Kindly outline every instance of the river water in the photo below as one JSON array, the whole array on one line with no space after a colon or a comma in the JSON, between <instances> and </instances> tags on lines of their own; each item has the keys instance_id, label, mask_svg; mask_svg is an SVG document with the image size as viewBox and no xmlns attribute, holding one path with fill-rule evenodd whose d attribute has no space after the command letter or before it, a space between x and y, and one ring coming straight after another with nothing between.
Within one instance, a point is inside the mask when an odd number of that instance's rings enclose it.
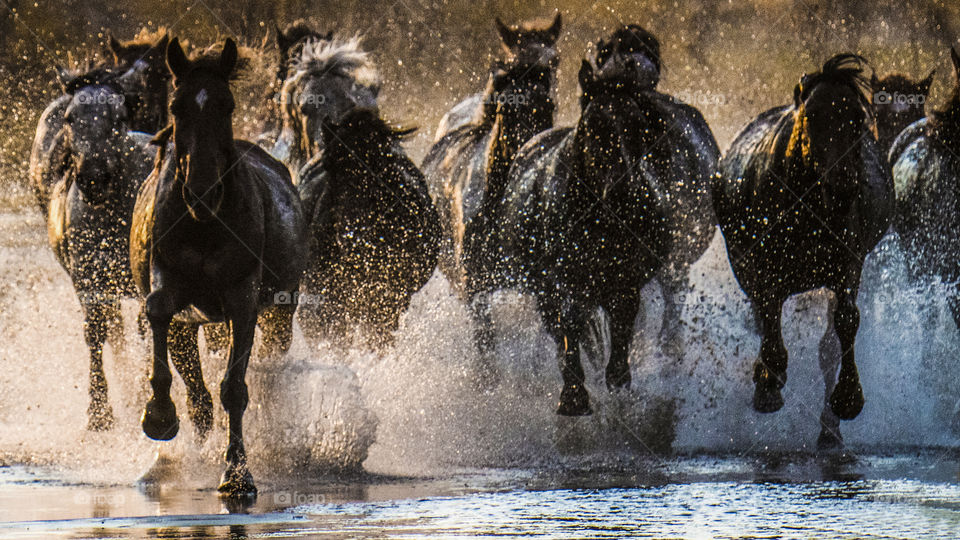
<instances>
[{"instance_id":1,"label":"river water","mask_svg":"<svg viewBox=\"0 0 960 540\"><path fill-rule=\"evenodd\" d=\"M298 336L286 358L268 365L254 361L248 376L252 399L244 424L252 470L261 492L253 505L226 507L214 492L225 444L225 417L218 409L212 436L197 442L186 420L176 440L160 444L144 438L137 423L147 392L148 347L135 330L136 305L125 305L127 341L104 356L117 427L104 434L85 431L88 357L82 338L80 310L69 282L45 244L44 224L30 211L0 213L0 537L134 538L483 536L536 535L549 537L616 536L680 537L915 538L955 537L960 529L960 443L954 430L960 384L960 336L942 301L939 285L907 286L900 254L889 240L867 260L857 350L867 405L858 419L841 425L847 450L821 456L814 451L824 390L817 349L825 328L825 293L813 293L790 300L784 308L784 333L790 359L784 409L763 416L750 410L752 363L760 347L746 301L734 282L719 237L690 272L692 290L683 297L683 350L677 358L656 347L661 298L655 283L645 289L645 317L639 319L631 359L633 389L610 394L602 384L602 364L586 363L595 415L581 419L558 418L553 412L561 383L552 346L529 300L506 291L497 295L494 316L498 324L497 384L480 387L468 313L438 274L415 298L390 348L375 353L359 347L311 346ZM159 454L174 464L176 473L157 486L137 483ZM224 369L223 355L203 350L206 382L214 390ZM184 413L183 384L176 378L173 398Z\"/></svg>"}]
</instances>

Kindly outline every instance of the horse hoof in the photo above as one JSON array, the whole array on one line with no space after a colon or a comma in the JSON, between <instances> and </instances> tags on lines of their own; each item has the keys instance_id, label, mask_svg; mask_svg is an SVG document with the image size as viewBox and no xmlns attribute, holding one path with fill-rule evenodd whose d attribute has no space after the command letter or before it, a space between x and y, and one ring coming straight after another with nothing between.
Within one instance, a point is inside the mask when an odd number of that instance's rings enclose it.
<instances>
[{"instance_id":1,"label":"horse hoof","mask_svg":"<svg viewBox=\"0 0 960 540\"><path fill-rule=\"evenodd\" d=\"M557 415L568 416L584 416L592 414L592 410L589 403L589 396L585 388L581 385L564 388L561 394L560 401L557 411Z\"/></svg>"},{"instance_id":2,"label":"horse hoof","mask_svg":"<svg viewBox=\"0 0 960 540\"><path fill-rule=\"evenodd\" d=\"M858 380L844 384L843 382L838 384L831 396L830 401L830 405L831 409L836 416L842 420L851 420L857 417L861 412L865 402L861 386Z\"/></svg>"},{"instance_id":3,"label":"horse hoof","mask_svg":"<svg viewBox=\"0 0 960 540\"><path fill-rule=\"evenodd\" d=\"M141 421L143 431L150 439L163 441L173 439L178 432L179 426L179 422L173 402L168 398L163 401L159 401L155 398L151 398L145 408Z\"/></svg>"},{"instance_id":4,"label":"horse hoof","mask_svg":"<svg viewBox=\"0 0 960 540\"><path fill-rule=\"evenodd\" d=\"M110 431L114 424L114 418L111 406L107 405L97 410L88 410L88 419L87 430L97 432Z\"/></svg>"},{"instance_id":5,"label":"horse hoof","mask_svg":"<svg viewBox=\"0 0 960 540\"><path fill-rule=\"evenodd\" d=\"M608 390L613 391L623 389L629 389L631 382L631 375L629 370L624 370L623 373L616 374L608 372L606 376L606 383Z\"/></svg>"},{"instance_id":6,"label":"horse hoof","mask_svg":"<svg viewBox=\"0 0 960 540\"><path fill-rule=\"evenodd\" d=\"M844 446L842 437L839 431L822 428L817 440L817 450L822 452L839 450Z\"/></svg>"},{"instance_id":7,"label":"horse hoof","mask_svg":"<svg viewBox=\"0 0 960 540\"><path fill-rule=\"evenodd\" d=\"M255 498L257 494L257 490L252 475L249 471L246 466L228 466L221 478L221 482L217 489L222 497L236 498Z\"/></svg>"},{"instance_id":8,"label":"horse hoof","mask_svg":"<svg viewBox=\"0 0 960 540\"><path fill-rule=\"evenodd\" d=\"M784 401L780 389L773 385L758 384L755 389L755 393L753 399L753 406L754 410L760 413L773 413L778 411L784 406Z\"/></svg>"}]
</instances>

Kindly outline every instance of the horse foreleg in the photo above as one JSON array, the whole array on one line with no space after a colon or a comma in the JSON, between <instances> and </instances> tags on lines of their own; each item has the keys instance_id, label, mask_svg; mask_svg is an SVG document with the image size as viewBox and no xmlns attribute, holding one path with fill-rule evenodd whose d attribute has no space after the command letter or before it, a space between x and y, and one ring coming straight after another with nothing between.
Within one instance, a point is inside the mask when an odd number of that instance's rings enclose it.
<instances>
[{"instance_id":1,"label":"horse foreleg","mask_svg":"<svg viewBox=\"0 0 960 540\"><path fill-rule=\"evenodd\" d=\"M783 342L781 324L782 299L767 299L758 306L759 310L760 329L762 334L762 339L760 356L755 366L754 374L755 392L753 399L753 407L757 412L770 413L778 411L784 403L781 391L786 381L787 359L787 352Z\"/></svg>"},{"instance_id":2,"label":"horse foreleg","mask_svg":"<svg viewBox=\"0 0 960 540\"><path fill-rule=\"evenodd\" d=\"M197 336L199 325L180 323L171 323L168 338L168 344L171 360L184 381L187 390L188 406L188 413L194 426L199 439L204 440L212 427L213 415L213 406L211 396L205 385L202 373Z\"/></svg>"},{"instance_id":3,"label":"horse foreleg","mask_svg":"<svg viewBox=\"0 0 960 540\"><path fill-rule=\"evenodd\" d=\"M232 307L227 309L232 331L232 343L228 364L220 389L221 402L229 417L229 432L228 445L225 455L226 466L218 490L226 496L235 497L255 496L257 490L248 467L243 440L242 427L243 415L248 404L249 399L245 376L253 343L257 318L255 296L249 292L241 291L234 296L228 293L226 302L238 302Z\"/></svg>"},{"instance_id":4,"label":"horse foreleg","mask_svg":"<svg viewBox=\"0 0 960 540\"><path fill-rule=\"evenodd\" d=\"M864 398L855 361L854 347L856 335L859 327L860 317L859 311L856 305L856 288L838 292L838 306L834 318L842 353L840 370L836 386L830 398L830 406L833 412L842 420L850 420L856 418L862 410L864 403Z\"/></svg>"},{"instance_id":5,"label":"horse foreleg","mask_svg":"<svg viewBox=\"0 0 960 540\"><path fill-rule=\"evenodd\" d=\"M629 348L632 340L635 321L640 307L640 297L639 290L633 290L629 292L619 295L608 308L610 317L611 345L610 359L606 369L606 382L609 389L625 388L630 386L631 376L628 362Z\"/></svg>"},{"instance_id":6,"label":"horse foreleg","mask_svg":"<svg viewBox=\"0 0 960 540\"><path fill-rule=\"evenodd\" d=\"M146 312L153 336L153 366L150 381L153 393L145 408L141 421L142 429L147 436L155 440L169 440L176 436L179 426L175 407L170 397L170 390L172 379L167 357L168 353L167 343L169 326L173 317L180 308L176 297L172 292L159 288L148 295L146 302Z\"/></svg>"},{"instance_id":7,"label":"horse foreleg","mask_svg":"<svg viewBox=\"0 0 960 540\"><path fill-rule=\"evenodd\" d=\"M491 309L488 293L479 293L474 295L469 303L469 307L474 323L474 329L473 338L479 352L476 377L477 386L480 391L487 391L496 386L499 376L495 354L495 328L491 313Z\"/></svg>"},{"instance_id":8,"label":"horse foreleg","mask_svg":"<svg viewBox=\"0 0 960 540\"><path fill-rule=\"evenodd\" d=\"M89 391L90 401L87 412L88 416L87 430L100 431L109 430L114 422L113 412L108 400L107 383L103 366L103 348L107 332L107 308L98 298L86 299L81 298L84 315L84 337L90 353Z\"/></svg>"},{"instance_id":9,"label":"horse foreleg","mask_svg":"<svg viewBox=\"0 0 960 540\"><path fill-rule=\"evenodd\" d=\"M541 301L541 311L549 332L557 342L563 384L557 414L565 416L580 416L593 414L589 402L589 395L585 386L585 376L580 357L580 341L584 325L584 316L577 307L568 302L563 305L559 302L549 301L545 303Z\"/></svg>"},{"instance_id":10,"label":"horse foreleg","mask_svg":"<svg viewBox=\"0 0 960 540\"><path fill-rule=\"evenodd\" d=\"M842 351L835 327L834 320L838 304L836 294L829 294L827 314L828 325L819 345L819 362L825 386L823 407L820 418L821 430L817 440L817 449L825 450L842 447L843 442L839 427L840 420L833 412L829 404L829 399L836 385L838 368Z\"/></svg>"}]
</instances>

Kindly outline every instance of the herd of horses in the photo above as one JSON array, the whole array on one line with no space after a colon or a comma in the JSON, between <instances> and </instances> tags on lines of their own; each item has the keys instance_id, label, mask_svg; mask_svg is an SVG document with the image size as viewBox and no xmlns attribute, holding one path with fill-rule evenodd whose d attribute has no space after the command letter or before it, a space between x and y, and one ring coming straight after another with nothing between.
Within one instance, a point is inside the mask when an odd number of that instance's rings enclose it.
<instances>
[{"instance_id":1,"label":"herd of horses","mask_svg":"<svg viewBox=\"0 0 960 540\"><path fill-rule=\"evenodd\" d=\"M220 491L233 497L256 493L243 446L242 418L249 399L244 377L259 326L262 358L281 356L290 346L295 317L307 339L339 339L358 329L373 347L387 345L411 299L438 267L473 313L480 358L489 360L496 334L490 314L490 293L515 288L535 297L545 328L556 342L563 383L557 413L574 416L592 413L580 354L586 343L603 332L611 345L605 380L611 391L631 385L628 352L644 286L655 278L663 288L665 322L659 338L664 349L680 355L678 297L687 287L688 267L703 255L719 225L734 275L753 306L763 343L755 366L753 407L761 413L780 410L788 360L781 333L781 307L788 296L823 287L832 291L829 338L835 330L842 349L821 364L826 388L819 447L840 446L839 420L856 418L865 403L853 352L860 317L856 303L864 259L893 225L918 278L960 280L960 54L951 50L957 82L946 107L927 116L924 106L933 76L917 82L896 74L880 81L862 56L839 53L799 80L790 103L757 115L723 155L700 111L657 89L662 69L659 40L639 25L623 26L598 43L579 68L580 115L574 127L553 126L561 16L550 21L497 26L503 57L492 64L486 89L459 102L442 120L434 144L419 167L408 158L401 143L410 130L397 129L380 117L380 72L357 38L344 39L298 22L278 31L276 128L253 142L234 138L232 81L247 63L232 38L189 56L178 39L159 33L125 43L109 38L107 60L81 72L59 71L63 92L41 115L29 171L54 253L71 278L81 304L90 359L89 430L108 430L113 422L102 361L105 342L116 348L122 337L119 302L126 297L141 300L141 328L153 332L152 394L142 415L142 429L151 439L171 440L180 426L171 393L171 361L187 386L187 412L201 438L212 429L213 401L203 381L198 339L201 324L211 345L230 351L219 397L229 416L229 439ZM948 304L960 324L960 295L952 294ZM879 95L922 99L875 99Z\"/></svg>"}]
</instances>

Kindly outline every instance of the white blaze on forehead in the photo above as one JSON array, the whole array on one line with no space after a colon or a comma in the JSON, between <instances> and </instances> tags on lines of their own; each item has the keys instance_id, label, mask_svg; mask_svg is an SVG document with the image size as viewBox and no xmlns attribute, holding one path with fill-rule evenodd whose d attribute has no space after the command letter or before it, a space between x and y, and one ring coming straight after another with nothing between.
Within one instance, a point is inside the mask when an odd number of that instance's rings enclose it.
<instances>
[{"instance_id":1,"label":"white blaze on forehead","mask_svg":"<svg viewBox=\"0 0 960 540\"><path fill-rule=\"evenodd\" d=\"M207 89L202 89L195 95L195 101L201 110L202 110L208 98Z\"/></svg>"}]
</instances>

